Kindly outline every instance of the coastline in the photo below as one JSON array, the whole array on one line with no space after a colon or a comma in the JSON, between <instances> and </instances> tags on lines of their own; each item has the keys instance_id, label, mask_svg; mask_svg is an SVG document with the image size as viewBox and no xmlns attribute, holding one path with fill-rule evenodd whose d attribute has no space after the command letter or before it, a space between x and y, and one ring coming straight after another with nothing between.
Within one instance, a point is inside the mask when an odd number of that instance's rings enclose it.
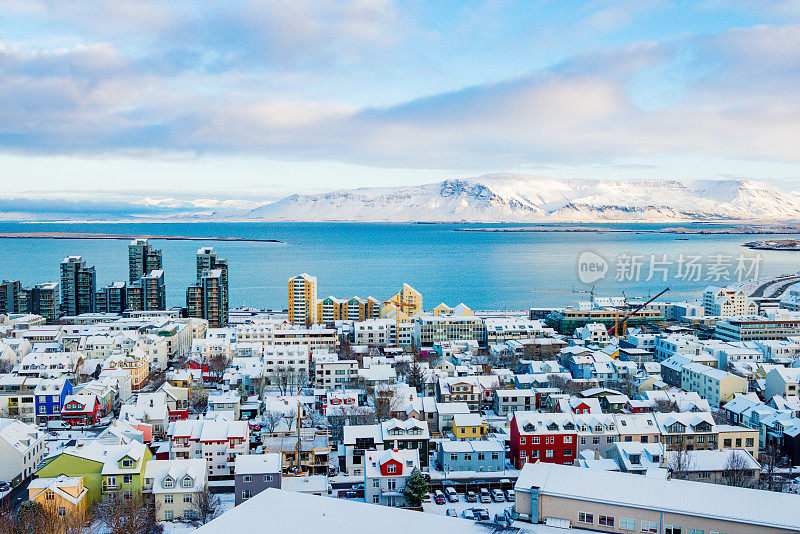
<instances>
[{"instance_id":1,"label":"coastline","mask_svg":"<svg viewBox=\"0 0 800 534\"><path fill-rule=\"evenodd\" d=\"M264 242L285 244L285 242L277 239L235 237L234 236L220 237L204 236L146 235L93 233L65 232L7 232L5 233L0 233L0 239L50 239L73 240L122 240L145 239L175 241L206 241L229 242Z\"/></svg>"}]
</instances>

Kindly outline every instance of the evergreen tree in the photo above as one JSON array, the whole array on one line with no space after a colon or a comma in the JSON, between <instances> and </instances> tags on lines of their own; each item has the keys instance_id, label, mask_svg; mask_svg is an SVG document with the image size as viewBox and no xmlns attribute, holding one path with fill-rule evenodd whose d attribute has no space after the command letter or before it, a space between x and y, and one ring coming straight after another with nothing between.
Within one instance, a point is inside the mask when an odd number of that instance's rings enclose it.
<instances>
[{"instance_id":1,"label":"evergreen tree","mask_svg":"<svg viewBox=\"0 0 800 534\"><path fill-rule=\"evenodd\" d=\"M418 468L414 468L414 469L407 479L403 491L403 495L408 506L412 506L416 507L421 505L424 497L429 491L429 484L426 478Z\"/></svg>"}]
</instances>

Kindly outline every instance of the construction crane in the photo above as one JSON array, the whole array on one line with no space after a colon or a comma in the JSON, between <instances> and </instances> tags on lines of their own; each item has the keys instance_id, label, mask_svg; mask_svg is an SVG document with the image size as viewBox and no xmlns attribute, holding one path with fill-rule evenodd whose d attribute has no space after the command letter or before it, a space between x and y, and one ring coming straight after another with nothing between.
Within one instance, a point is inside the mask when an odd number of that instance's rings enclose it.
<instances>
[{"instance_id":1,"label":"construction crane","mask_svg":"<svg viewBox=\"0 0 800 534\"><path fill-rule=\"evenodd\" d=\"M621 322L623 326L623 332L625 329L626 321L637 313L642 309L662 295L670 289L667 287L656 295L652 297L645 302L634 309L634 310L623 316ZM620 322L619 318L615 316L615 325L608 330L608 336L615 335L618 337L617 332Z\"/></svg>"}]
</instances>

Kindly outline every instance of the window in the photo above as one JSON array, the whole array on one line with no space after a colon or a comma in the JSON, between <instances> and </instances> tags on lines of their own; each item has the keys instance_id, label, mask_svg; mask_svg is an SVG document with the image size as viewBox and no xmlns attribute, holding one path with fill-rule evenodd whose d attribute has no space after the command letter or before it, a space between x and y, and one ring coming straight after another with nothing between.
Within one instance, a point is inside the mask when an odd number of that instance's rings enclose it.
<instances>
[{"instance_id":1,"label":"window","mask_svg":"<svg viewBox=\"0 0 800 534\"><path fill-rule=\"evenodd\" d=\"M172 488L174 485L174 481L170 478L165 478L163 481L163 487L166 488Z\"/></svg>"},{"instance_id":2,"label":"window","mask_svg":"<svg viewBox=\"0 0 800 534\"><path fill-rule=\"evenodd\" d=\"M705 533L704 529L697 529L691 528L689 529L688 530L689 534L705 534Z\"/></svg>"},{"instance_id":3,"label":"window","mask_svg":"<svg viewBox=\"0 0 800 534\"><path fill-rule=\"evenodd\" d=\"M126 458L121 461L121 467L124 468L129 468L133 467L133 460Z\"/></svg>"},{"instance_id":4,"label":"window","mask_svg":"<svg viewBox=\"0 0 800 534\"><path fill-rule=\"evenodd\" d=\"M252 495L252 494L251 490L247 489L246 489L242 491L242 498L245 499L249 499Z\"/></svg>"},{"instance_id":5,"label":"window","mask_svg":"<svg viewBox=\"0 0 800 534\"><path fill-rule=\"evenodd\" d=\"M753 447L754 445L754 438L746 438L746 446L749 447Z\"/></svg>"},{"instance_id":6,"label":"window","mask_svg":"<svg viewBox=\"0 0 800 534\"><path fill-rule=\"evenodd\" d=\"M191 478L187 477L186 477L182 480L182 484L181 484L183 488L188 488L192 487L193 483L193 481Z\"/></svg>"},{"instance_id":7,"label":"window","mask_svg":"<svg viewBox=\"0 0 800 534\"><path fill-rule=\"evenodd\" d=\"M192 496L189 494L184 494L183 498L183 502L186 503L191 503L192 501Z\"/></svg>"},{"instance_id":8,"label":"window","mask_svg":"<svg viewBox=\"0 0 800 534\"><path fill-rule=\"evenodd\" d=\"M520 437L520 445L525 445L526 443L526 438L524 437Z\"/></svg>"},{"instance_id":9,"label":"window","mask_svg":"<svg viewBox=\"0 0 800 534\"><path fill-rule=\"evenodd\" d=\"M572 456L572 449L567 448L569 449L564 449L563 454L565 456Z\"/></svg>"},{"instance_id":10,"label":"window","mask_svg":"<svg viewBox=\"0 0 800 534\"><path fill-rule=\"evenodd\" d=\"M540 454L538 450L533 450L535 451L531 451L531 457L535 459L539 458Z\"/></svg>"},{"instance_id":11,"label":"window","mask_svg":"<svg viewBox=\"0 0 800 534\"><path fill-rule=\"evenodd\" d=\"M170 504L173 503L174 496L169 494L164 496L164 501L166 504Z\"/></svg>"},{"instance_id":12,"label":"window","mask_svg":"<svg viewBox=\"0 0 800 534\"><path fill-rule=\"evenodd\" d=\"M593 514L589 514L584 512L579 512L578 517L578 522L590 524L593 524Z\"/></svg>"},{"instance_id":13,"label":"window","mask_svg":"<svg viewBox=\"0 0 800 534\"><path fill-rule=\"evenodd\" d=\"M547 451L546 449L546 457L548 458L552 458L553 456L553 451L552 449L548 449Z\"/></svg>"},{"instance_id":14,"label":"window","mask_svg":"<svg viewBox=\"0 0 800 534\"><path fill-rule=\"evenodd\" d=\"M375 504L379 504L380 502L380 496L378 495L373 495L373 503Z\"/></svg>"},{"instance_id":15,"label":"window","mask_svg":"<svg viewBox=\"0 0 800 534\"><path fill-rule=\"evenodd\" d=\"M632 531L636 531L636 522L634 519L624 518L620 518L620 529L625 530Z\"/></svg>"},{"instance_id":16,"label":"window","mask_svg":"<svg viewBox=\"0 0 800 534\"><path fill-rule=\"evenodd\" d=\"M58 514L58 515L62 517L66 515L66 511L65 507L59 507Z\"/></svg>"},{"instance_id":17,"label":"window","mask_svg":"<svg viewBox=\"0 0 800 534\"><path fill-rule=\"evenodd\" d=\"M614 517L610 516L608 516L600 515L598 521L599 525L603 525L613 527L614 525Z\"/></svg>"},{"instance_id":18,"label":"window","mask_svg":"<svg viewBox=\"0 0 800 534\"><path fill-rule=\"evenodd\" d=\"M682 530L681 527L674 526L670 525L666 525L665 530L665 534L682 534Z\"/></svg>"},{"instance_id":19,"label":"window","mask_svg":"<svg viewBox=\"0 0 800 534\"><path fill-rule=\"evenodd\" d=\"M252 481L252 476L250 475L244 475L243 478L243 482L248 483Z\"/></svg>"},{"instance_id":20,"label":"window","mask_svg":"<svg viewBox=\"0 0 800 534\"><path fill-rule=\"evenodd\" d=\"M273 479L273 475L264 475L264 482L271 482Z\"/></svg>"},{"instance_id":21,"label":"window","mask_svg":"<svg viewBox=\"0 0 800 534\"><path fill-rule=\"evenodd\" d=\"M648 521L642 520L641 525L641 531L649 533L658 533L659 529L659 523L654 521Z\"/></svg>"},{"instance_id":22,"label":"window","mask_svg":"<svg viewBox=\"0 0 800 534\"><path fill-rule=\"evenodd\" d=\"M132 475L123 475L123 483L124 483L128 484L132 482Z\"/></svg>"},{"instance_id":23,"label":"window","mask_svg":"<svg viewBox=\"0 0 800 534\"><path fill-rule=\"evenodd\" d=\"M166 511L165 512L165 519L170 520L174 518L174 513L172 510L168 510Z\"/></svg>"},{"instance_id":24,"label":"window","mask_svg":"<svg viewBox=\"0 0 800 534\"><path fill-rule=\"evenodd\" d=\"M48 501L54 500L55 499L55 495L53 491L47 491L46 494L45 499Z\"/></svg>"},{"instance_id":25,"label":"window","mask_svg":"<svg viewBox=\"0 0 800 534\"><path fill-rule=\"evenodd\" d=\"M572 443L572 436L565 436L563 440L563 443L566 444Z\"/></svg>"}]
</instances>

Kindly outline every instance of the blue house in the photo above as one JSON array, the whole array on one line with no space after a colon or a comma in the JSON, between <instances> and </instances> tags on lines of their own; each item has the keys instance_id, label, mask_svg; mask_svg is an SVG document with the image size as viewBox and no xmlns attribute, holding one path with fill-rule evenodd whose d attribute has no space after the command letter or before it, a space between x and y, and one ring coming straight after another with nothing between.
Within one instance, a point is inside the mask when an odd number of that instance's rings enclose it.
<instances>
[{"instance_id":1,"label":"blue house","mask_svg":"<svg viewBox=\"0 0 800 534\"><path fill-rule=\"evenodd\" d=\"M505 447L503 443L492 439L486 440L444 441L440 442L437 452L437 462L441 470L447 473L456 471L493 472L503 471L505 466Z\"/></svg>"},{"instance_id":2,"label":"blue house","mask_svg":"<svg viewBox=\"0 0 800 534\"><path fill-rule=\"evenodd\" d=\"M36 423L44 422L55 419L60 419L61 415L61 409L64 403L65 398L73 393L73 387L70 381L64 377L58 378L42 379L34 390L35 400Z\"/></svg>"}]
</instances>

